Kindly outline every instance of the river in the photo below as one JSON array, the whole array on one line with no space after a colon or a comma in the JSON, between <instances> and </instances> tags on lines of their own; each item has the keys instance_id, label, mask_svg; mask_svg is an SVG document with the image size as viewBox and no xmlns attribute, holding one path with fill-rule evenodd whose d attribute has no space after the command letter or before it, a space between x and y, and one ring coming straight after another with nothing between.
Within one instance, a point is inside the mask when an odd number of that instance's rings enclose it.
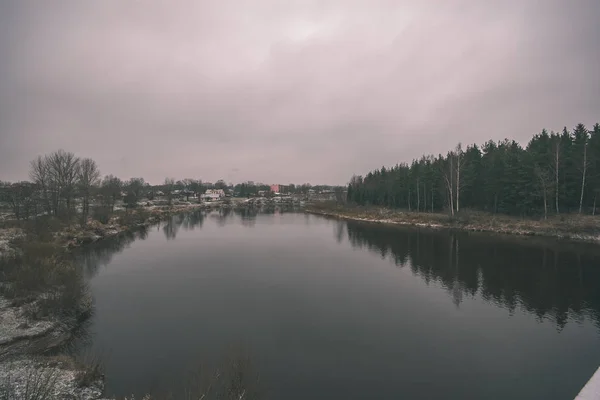
<instances>
[{"instance_id":1,"label":"river","mask_svg":"<svg viewBox=\"0 0 600 400\"><path fill-rule=\"evenodd\" d=\"M600 247L554 240L422 230L338 220L300 213L225 211L208 213L198 212L177 216L159 226L89 247L79 257L95 300L95 313L88 326L89 338L78 350L102 359L107 377L107 394L119 396L173 390L176 394L184 386L183 379L201 366L205 377L229 354L240 353L251 362L248 373L263 399L573 399L600 364Z\"/></svg>"}]
</instances>

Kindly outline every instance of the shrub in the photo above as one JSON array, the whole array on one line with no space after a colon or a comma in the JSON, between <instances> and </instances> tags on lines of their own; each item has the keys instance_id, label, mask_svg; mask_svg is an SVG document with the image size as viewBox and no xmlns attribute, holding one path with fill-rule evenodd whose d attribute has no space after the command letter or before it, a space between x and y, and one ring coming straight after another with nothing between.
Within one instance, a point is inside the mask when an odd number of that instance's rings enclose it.
<instances>
[{"instance_id":1,"label":"shrub","mask_svg":"<svg viewBox=\"0 0 600 400\"><path fill-rule=\"evenodd\" d=\"M87 354L84 355L82 360L80 360L79 370L76 375L76 382L78 387L87 387L91 386L104 378L104 367L99 357Z\"/></svg>"},{"instance_id":2,"label":"shrub","mask_svg":"<svg viewBox=\"0 0 600 400\"><path fill-rule=\"evenodd\" d=\"M126 209L132 209L137 207L137 198L134 193L129 192L124 198L123 201Z\"/></svg>"},{"instance_id":3,"label":"shrub","mask_svg":"<svg viewBox=\"0 0 600 400\"><path fill-rule=\"evenodd\" d=\"M38 319L50 317L56 317L79 321L84 320L89 314L89 305L85 304L88 298L88 289L78 269L72 266L68 266L57 270L55 273L55 280L49 284L52 286L48 288L36 303L31 304L27 311L30 318L34 319Z\"/></svg>"},{"instance_id":4,"label":"shrub","mask_svg":"<svg viewBox=\"0 0 600 400\"><path fill-rule=\"evenodd\" d=\"M57 382L58 375L56 369L48 368L39 365L28 368L26 374L23 378L8 376L5 382L0 383L0 400L44 400L54 398Z\"/></svg>"},{"instance_id":5,"label":"shrub","mask_svg":"<svg viewBox=\"0 0 600 400\"><path fill-rule=\"evenodd\" d=\"M41 216L31 220L25 221L23 224L23 228L25 232L30 238L32 240L46 242L53 240L53 233L57 232L63 229L65 225L65 223L59 219L53 216L45 215L47 216Z\"/></svg>"},{"instance_id":6,"label":"shrub","mask_svg":"<svg viewBox=\"0 0 600 400\"><path fill-rule=\"evenodd\" d=\"M133 212L126 213L120 217L120 221L123 225L128 226L135 226L139 224L145 223L149 218L150 214L146 209L142 207Z\"/></svg>"},{"instance_id":7,"label":"shrub","mask_svg":"<svg viewBox=\"0 0 600 400\"><path fill-rule=\"evenodd\" d=\"M27 297L40 292L47 288L52 280L56 266L56 261L53 259L46 259L40 258L36 260L27 260L26 256L20 255L13 258L4 258L0 259L0 268L2 272L1 278L3 282L8 282L11 284L3 286L3 293L7 296L12 299Z\"/></svg>"},{"instance_id":8,"label":"shrub","mask_svg":"<svg viewBox=\"0 0 600 400\"><path fill-rule=\"evenodd\" d=\"M87 287L79 269L62 257L62 249L50 243L38 242L31 242L22 244L22 253L10 258L6 257L0 258L0 281L5 283L0 287L2 294L12 301L14 305L27 304L26 310L28 317L35 319L47 317L67 317L79 320L89 307L85 302L87 298Z\"/></svg>"},{"instance_id":9,"label":"shrub","mask_svg":"<svg viewBox=\"0 0 600 400\"><path fill-rule=\"evenodd\" d=\"M260 378L253 365L249 356L244 353L233 353L227 357L214 369L200 367L197 371L191 371L178 389L168 391L163 395L147 395L141 398L143 400L182 399L223 400L256 400L261 399ZM134 396L124 399L127 400L135 400Z\"/></svg>"},{"instance_id":10,"label":"shrub","mask_svg":"<svg viewBox=\"0 0 600 400\"><path fill-rule=\"evenodd\" d=\"M101 222L103 224L107 224L109 221L112 213L110 208L105 206L101 206L99 207L95 207L92 214L92 218L97 221Z\"/></svg>"}]
</instances>

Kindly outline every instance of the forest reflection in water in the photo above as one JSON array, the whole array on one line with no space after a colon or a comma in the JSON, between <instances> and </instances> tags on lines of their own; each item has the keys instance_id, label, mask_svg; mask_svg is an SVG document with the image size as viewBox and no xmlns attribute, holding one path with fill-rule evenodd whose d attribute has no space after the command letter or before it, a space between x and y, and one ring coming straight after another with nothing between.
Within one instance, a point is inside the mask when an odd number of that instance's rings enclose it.
<instances>
[{"instance_id":1,"label":"forest reflection in water","mask_svg":"<svg viewBox=\"0 0 600 400\"><path fill-rule=\"evenodd\" d=\"M339 243L347 239L353 247L366 249L392 261L399 268L408 268L427 283L437 282L446 289L454 304L459 307L465 296L479 297L507 309L512 314L518 306L541 319L551 319L560 330L569 322L581 322L588 317L600 330L600 246L592 244L567 242L541 238L529 238L459 232L424 230L350 221L336 221L335 235Z\"/></svg>"}]
</instances>

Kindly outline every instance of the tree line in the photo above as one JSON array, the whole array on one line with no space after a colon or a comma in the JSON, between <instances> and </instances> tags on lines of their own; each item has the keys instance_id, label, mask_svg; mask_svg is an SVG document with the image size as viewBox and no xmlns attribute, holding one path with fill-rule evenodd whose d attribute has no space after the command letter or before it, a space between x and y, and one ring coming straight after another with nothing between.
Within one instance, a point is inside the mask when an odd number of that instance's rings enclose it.
<instances>
[{"instance_id":1,"label":"tree line","mask_svg":"<svg viewBox=\"0 0 600 400\"><path fill-rule=\"evenodd\" d=\"M117 202L122 200L126 208L134 208L143 197L152 200L158 191L165 190L170 203L173 191L178 189L188 196L192 193L203 193L206 189L201 180L191 179L177 180L166 178L164 184L152 186L140 177L123 180L113 175L107 175L102 178L100 171L95 161L89 158L79 158L73 153L60 150L31 160L29 174L30 180L12 183L0 181L0 200L9 204L15 216L19 220L42 214L68 219L78 215L83 223L90 217L90 207L92 200L96 200L96 207L112 213Z\"/></svg>"},{"instance_id":2,"label":"tree line","mask_svg":"<svg viewBox=\"0 0 600 400\"><path fill-rule=\"evenodd\" d=\"M460 143L445 155L424 156L409 163L401 163L394 166L369 172L366 176L353 176L348 186L347 200L358 205L374 205L419 212L437 212L446 211L453 215L463 209L472 209L504 214L526 216L544 216L571 212L595 214L600 187L600 124L596 123L590 131L583 124L579 124L570 132L566 127L560 132L549 132L545 129L531 139L525 148L514 140L488 141L481 146L474 144L463 148Z\"/></svg>"},{"instance_id":3,"label":"tree line","mask_svg":"<svg viewBox=\"0 0 600 400\"><path fill-rule=\"evenodd\" d=\"M262 183L255 183L251 181L240 183L234 186L234 193L240 197L249 197L258 196L260 192L270 192L270 186ZM291 183L287 185L279 185L279 190L281 194L308 194L311 189L315 191L331 190L335 187L324 185L317 185L313 186L308 183L297 185Z\"/></svg>"},{"instance_id":4,"label":"tree line","mask_svg":"<svg viewBox=\"0 0 600 400\"><path fill-rule=\"evenodd\" d=\"M188 199L193 196L205 193L208 188L229 190L236 195L242 197L257 196L260 190L269 191L270 186L261 183L247 182L235 185L229 184L221 179L213 184L190 178L179 180L167 177L161 185L151 185L140 177L123 180L113 175L102 176L96 162L89 158L81 158L70 152L59 150L46 155L39 156L30 162L29 181L24 181L12 183L0 181L0 203L7 203L18 220L25 219L42 214L67 219L78 217L82 223L86 222L93 211L99 211L106 215L113 214L117 201L122 201L126 209L135 207L143 199L153 200L157 195L164 196L170 205L175 195ZM311 188L322 190L331 187L325 186L313 186L307 183L300 185L289 184L285 186L281 185L281 190L285 193L307 193Z\"/></svg>"}]
</instances>

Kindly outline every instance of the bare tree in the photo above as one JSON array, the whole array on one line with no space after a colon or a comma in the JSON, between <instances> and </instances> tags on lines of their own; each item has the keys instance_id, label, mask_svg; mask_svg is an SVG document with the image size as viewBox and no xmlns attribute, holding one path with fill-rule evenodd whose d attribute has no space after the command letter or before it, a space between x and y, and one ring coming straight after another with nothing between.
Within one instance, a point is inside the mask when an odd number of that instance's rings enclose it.
<instances>
[{"instance_id":1,"label":"bare tree","mask_svg":"<svg viewBox=\"0 0 600 400\"><path fill-rule=\"evenodd\" d=\"M551 178L547 170L544 169L536 163L534 170L535 174L538 179L541 191L543 196L544 206L544 219L547 219L547 194L550 183Z\"/></svg>"},{"instance_id":2,"label":"bare tree","mask_svg":"<svg viewBox=\"0 0 600 400\"><path fill-rule=\"evenodd\" d=\"M37 158L31 161L30 166L30 171L29 175L31 180L36 184L40 191L44 210L48 214L52 214L52 209L49 197L49 189L50 179L49 175L47 157L38 156Z\"/></svg>"},{"instance_id":3,"label":"bare tree","mask_svg":"<svg viewBox=\"0 0 600 400\"><path fill-rule=\"evenodd\" d=\"M103 180L101 186L101 192L104 206L109 207L111 212L112 212L117 199L121 197L121 190L123 185L120 179L112 175L107 175Z\"/></svg>"},{"instance_id":4,"label":"bare tree","mask_svg":"<svg viewBox=\"0 0 600 400\"><path fill-rule=\"evenodd\" d=\"M227 184L223 179L219 179L214 185L215 189L223 189L223 190L227 189Z\"/></svg>"},{"instance_id":5,"label":"bare tree","mask_svg":"<svg viewBox=\"0 0 600 400\"><path fill-rule=\"evenodd\" d=\"M5 192L5 199L10 205L17 220L24 219L28 219L34 210L35 204L34 197L35 189L35 185L29 182L18 182L8 186Z\"/></svg>"},{"instance_id":6,"label":"bare tree","mask_svg":"<svg viewBox=\"0 0 600 400\"><path fill-rule=\"evenodd\" d=\"M554 141L554 146L553 153L554 163L555 185L555 208L556 214L559 214L559 171L560 163L561 143L561 139L559 135L552 134Z\"/></svg>"},{"instance_id":7,"label":"bare tree","mask_svg":"<svg viewBox=\"0 0 600 400\"><path fill-rule=\"evenodd\" d=\"M89 205L93 189L100 183L100 173L94 160L87 158L80 161L78 171L78 184L79 192L82 198L82 224L86 224L89 213Z\"/></svg>"},{"instance_id":8,"label":"bare tree","mask_svg":"<svg viewBox=\"0 0 600 400\"><path fill-rule=\"evenodd\" d=\"M61 202L64 201L66 212L66 216L69 217L72 206L72 202L75 190L75 186L77 181L79 159L72 153L59 150L49 155L46 159L53 205L55 215L60 214Z\"/></svg>"},{"instance_id":9,"label":"bare tree","mask_svg":"<svg viewBox=\"0 0 600 400\"><path fill-rule=\"evenodd\" d=\"M175 184L175 180L172 178L165 178L164 184L165 188L165 193L167 197L169 205L173 204L172 203L173 192Z\"/></svg>"},{"instance_id":10,"label":"bare tree","mask_svg":"<svg viewBox=\"0 0 600 400\"><path fill-rule=\"evenodd\" d=\"M192 195L196 195L200 190L201 185L201 181L195 180L190 178L182 179L182 183L184 188L184 194L186 197L186 201L189 201L189 197Z\"/></svg>"},{"instance_id":11,"label":"bare tree","mask_svg":"<svg viewBox=\"0 0 600 400\"><path fill-rule=\"evenodd\" d=\"M421 188L421 182L420 178L417 177L417 214L420 210L421 212L421 191L420 186Z\"/></svg>"},{"instance_id":12,"label":"bare tree","mask_svg":"<svg viewBox=\"0 0 600 400\"><path fill-rule=\"evenodd\" d=\"M134 197L136 202L142 197L144 189L145 189L146 185L145 180L142 178L132 178L126 183L127 191L128 192L132 193Z\"/></svg>"},{"instance_id":13,"label":"bare tree","mask_svg":"<svg viewBox=\"0 0 600 400\"><path fill-rule=\"evenodd\" d=\"M583 151L583 160L581 172L582 172L582 178L580 198L579 209L579 214L581 214L584 195L585 184L586 180L586 175L588 167L587 150L587 133L585 138L584 136Z\"/></svg>"},{"instance_id":14,"label":"bare tree","mask_svg":"<svg viewBox=\"0 0 600 400\"><path fill-rule=\"evenodd\" d=\"M454 168L453 169L454 161L455 156L453 152L449 152L447 157L449 166L443 173L443 176L446 184L446 188L448 193L450 210L451 210L451 215L454 216L454 187L453 176Z\"/></svg>"},{"instance_id":15,"label":"bare tree","mask_svg":"<svg viewBox=\"0 0 600 400\"><path fill-rule=\"evenodd\" d=\"M461 143L458 143L455 150L456 164L456 212L460 212L459 206L459 202L461 186L460 176L461 174L461 170L463 166L463 152L462 148Z\"/></svg>"}]
</instances>

